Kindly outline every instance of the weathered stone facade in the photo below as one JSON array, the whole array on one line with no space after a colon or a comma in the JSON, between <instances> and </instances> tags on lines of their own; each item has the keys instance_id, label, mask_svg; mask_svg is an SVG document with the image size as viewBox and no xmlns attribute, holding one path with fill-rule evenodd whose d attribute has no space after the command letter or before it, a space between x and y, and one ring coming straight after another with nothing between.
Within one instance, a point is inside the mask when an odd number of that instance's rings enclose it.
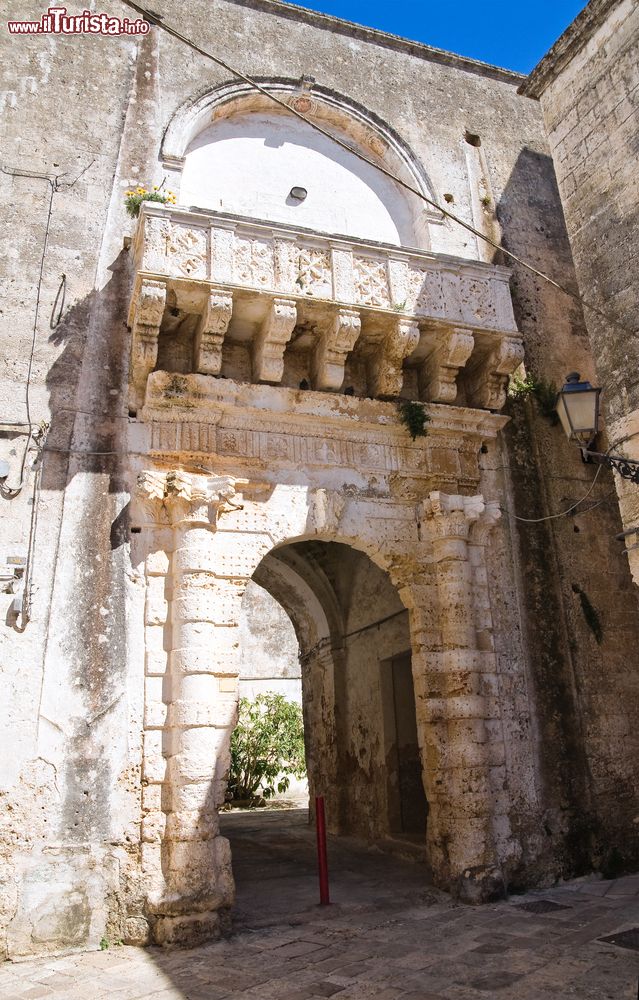
<instances>
[{"instance_id":1,"label":"weathered stone facade","mask_svg":"<svg viewBox=\"0 0 639 1000\"><path fill-rule=\"evenodd\" d=\"M541 101L581 294L595 308L584 311L596 361L596 371L602 387L610 451L639 462L639 349L637 345L639 298L636 279L639 250L639 194L636 166L639 119L639 11L634 0L593 0L548 53L522 88L522 92ZM615 476L624 527L629 562L635 583L639 584L639 494L635 485Z\"/></svg>"},{"instance_id":2,"label":"weathered stone facade","mask_svg":"<svg viewBox=\"0 0 639 1000\"><path fill-rule=\"evenodd\" d=\"M2 946L10 957L93 946L106 934L133 943L189 943L223 932L233 900L232 857L217 824L239 691L241 598L252 578L287 609L299 641L310 789L325 794L331 829L375 840L421 831L435 881L469 902L607 865L611 851L636 862L629 836L636 816L637 698L626 654L639 640L636 596L615 536L620 526L610 478L603 474L571 518L542 521L587 494L592 477L529 402L505 406L508 377L522 361L539 375L558 380L568 366L594 371L581 312L520 267L506 268L469 232L324 142L301 147L263 97L155 27L143 39L31 36L12 41L4 136L17 157L0 176L11 221L6 247L7 313L13 366L1 373L0 398L12 420L46 421L39 453L24 425L3 425L12 486L27 446L26 486L5 496L7 557L22 544L27 552L25 603L17 615L8 592L1 650L8 709L5 730L13 748L1 776L6 805L0 839ZM212 5L164 6L165 20L261 80L264 87L493 238L567 283L575 277L539 109L516 92L519 76L269 0L218 0ZM308 191L308 216L286 202L291 180L271 192L270 149L291 141ZM138 181L160 184L165 176L178 195L178 208L145 204L135 225L124 214L123 193ZM412 440L398 414L397 399L419 401L428 416L427 435ZM339 225L340 198L321 186L328 162L352 194L348 224ZM241 176L245 140L265 167ZM204 192L196 206L179 200L183 190ZM214 157L217 125L230 153ZM104 62L105 81L94 82L92 65ZM244 201L232 202L247 176L250 190ZM29 415L21 408L30 366Z\"/></svg>"}]
</instances>

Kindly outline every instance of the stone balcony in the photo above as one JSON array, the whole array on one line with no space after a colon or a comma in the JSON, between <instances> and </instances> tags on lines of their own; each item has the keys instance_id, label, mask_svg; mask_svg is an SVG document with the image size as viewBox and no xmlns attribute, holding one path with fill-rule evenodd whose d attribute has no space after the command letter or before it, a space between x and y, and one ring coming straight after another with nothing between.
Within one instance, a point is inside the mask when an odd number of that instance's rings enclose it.
<instances>
[{"instance_id":1,"label":"stone balcony","mask_svg":"<svg viewBox=\"0 0 639 1000\"><path fill-rule=\"evenodd\" d=\"M144 203L134 243L135 283L128 320L132 330L131 407L142 406L149 374L154 370L221 376L241 381L336 391L376 398L408 398L497 410L503 406L508 376L523 359L523 346L513 316L507 268L393 246L331 236L223 214L188 211Z\"/></svg>"}]
</instances>

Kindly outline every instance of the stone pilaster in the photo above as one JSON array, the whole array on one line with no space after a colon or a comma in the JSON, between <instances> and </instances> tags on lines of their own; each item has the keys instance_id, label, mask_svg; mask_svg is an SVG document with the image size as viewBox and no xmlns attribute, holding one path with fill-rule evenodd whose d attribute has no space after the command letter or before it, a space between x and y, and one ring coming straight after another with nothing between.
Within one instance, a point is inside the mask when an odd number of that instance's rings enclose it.
<instances>
[{"instance_id":1,"label":"stone pilaster","mask_svg":"<svg viewBox=\"0 0 639 1000\"><path fill-rule=\"evenodd\" d=\"M163 674L148 674L145 698L145 746L149 744L149 767L145 761L145 787L150 808L145 809L142 832L145 875L153 941L159 944L192 944L218 935L234 896L228 841L219 836L218 809L223 800L229 760L230 735L236 718L238 660L237 625L245 580L221 578L217 520L228 505L234 507L235 484L231 477L195 476L182 472L144 473L138 481L147 508L155 506L154 520L170 538L170 574L166 584L169 600L162 609L165 625L164 647L168 653Z\"/></svg>"},{"instance_id":2,"label":"stone pilaster","mask_svg":"<svg viewBox=\"0 0 639 1000\"><path fill-rule=\"evenodd\" d=\"M435 492L423 505L422 538L431 543L438 618L429 648L426 642L415 655L414 672L422 675L416 688L420 697L420 713L425 729L427 790L430 806L428 837L434 873L442 885L451 886L464 901L477 902L500 896L504 889L494 837L495 798L491 782L491 767L503 765L503 741L492 723L500 718L494 693L495 663L483 547L499 513L494 504L486 504L481 496L465 497Z\"/></svg>"}]
</instances>

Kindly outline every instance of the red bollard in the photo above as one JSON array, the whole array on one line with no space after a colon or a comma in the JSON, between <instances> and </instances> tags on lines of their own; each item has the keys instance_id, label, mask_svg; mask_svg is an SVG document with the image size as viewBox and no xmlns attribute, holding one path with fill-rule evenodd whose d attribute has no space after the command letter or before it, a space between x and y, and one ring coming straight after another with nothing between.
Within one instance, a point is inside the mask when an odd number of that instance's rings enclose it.
<instances>
[{"instance_id":1,"label":"red bollard","mask_svg":"<svg viewBox=\"0 0 639 1000\"><path fill-rule=\"evenodd\" d=\"M325 820L324 799L322 795L315 798L318 863L320 891L320 905L327 905L330 903L328 873L326 831Z\"/></svg>"}]
</instances>

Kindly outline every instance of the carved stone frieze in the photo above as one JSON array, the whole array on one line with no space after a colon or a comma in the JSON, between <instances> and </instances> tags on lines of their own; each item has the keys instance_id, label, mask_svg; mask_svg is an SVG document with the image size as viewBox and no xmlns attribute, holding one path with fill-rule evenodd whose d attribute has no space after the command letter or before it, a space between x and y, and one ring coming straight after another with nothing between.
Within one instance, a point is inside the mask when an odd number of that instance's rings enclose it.
<instances>
[{"instance_id":1,"label":"carved stone frieze","mask_svg":"<svg viewBox=\"0 0 639 1000\"><path fill-rule=\"evenodd\" d=\"M253 344L253 375L256 381L276 383L281 381L284 364L283 360L285 348L294 330L297 319L296 303L293 299L274 298L271 303L268 313Z\"/></svg>"},{"instance_id":2,"label":"carved stone frieze","mask_svg":"<svg viewBox=\"0 0 639 1000\"><path fill-rule=\"evenodd\" d=\"M345 365L348 355L353 349L361 331L361 321L357 310L341 309L336 314L328 316L318 330L318 337L313 360L313 387L322 390L339 390L343 382Z\"/></svg>"},{"instance_id":3,"label":"carved stone frieze","mask_svg":"<svg viewBox=\"0 0 639 1000\"><path fill-rule=\"evenodd\" d=\"M236 283L248 285L252 287L273 289L275 285L274 252L273 241L253 239L236 236L234 246L233 271L233 279Z\"/></svg>"},{"instance_id":4,"label":"carved stone frieze","mask_svg":"<svg viewBox=\"0 0 639 1000\"><path fill-rule=\"evenodd\" d=\"M157 361L159 331L166 303L167 288L165 282L145 279L141 284L138 294L132 306L131 315L132 334L130 368L130 381L133 405L142 405L148 376L153 370Z\"/></svg>"},{"instance_id":5,"label":"carved stone frieze","mask_svg":"<svg viewBox=\"0 0 639 1000\"><path fill-rule=\"evenodd\" d=\"M434 402L453 403L457 395L457 386L456 381L459 370L464 367L473 350L474 342L473 331L454 328L439 332L436 345L421 367L419 379L420 398Z\"/></svg>"},{"instance_id":6,"label":"carved stone frieze","mask_svg":"<svg viewBox=\"0 0 639 1000\"><path fill-rule=\"evenodd\" d=\"M407 272L405 306L408 311L419 315L438 316L446 316L446 306L442 282L442 275L438 270L415 267L409 267Z\"/></svg>"},{"instance_id":7,"label":"carved stone frieze","mask_svg":"<svg viewBox=\"0 0 639 1000\"><path fill-rule=\"evenodd\" d=\"M405 359L413 352L419 341L420 333L417 321L403 316L389 317L381 342L370 359L368 365L368 384L371 395L383 397L396 396L400 394L403 380L402 366Z\"/></svg>"},{"instance_id":8,"label":"carved stone frieze","mask_svg":"<svg viewBox=\"0 0 639 1000\"><path fill-rule=\"evenodd\" d=\"M301 294L324 299L332 298L332 280L330 255L328 251L315 247L300 247L296 257L297 273L295 279L296 291Z\"/></svg>"},{"instance_id":9,"label":"carved stone frieze","mask_svg":"<svg viewBox=\"0 0 639 1000\"><path fill-rule=\"evenodd\" d=\"M203 313L198 324L195 335L194 352L194 362L196 371L203 374L219 375L222 361L222 347L225 335L231 318L233 305L232 294L227 290L215 287L210 289Z\"/></svg>"},{"instance_id":10,"label":"carved stone frieze","mask_svg":"<svg viewBox=\"0 0 639 1000\"><path fill-rule=\"evenodd\" d=\"M163 274L176 274L188 278L206 278L208 271L208 239L207 230L201 226L176 225L167 219L151 218L146 224L149 230L145 234L143 266L148 271Z\"/></svg>"},{"instance_id":11,"label":"carved stone frieze","mask_svg":"<svg viewBox=\"0 0 639 1000\"><path fill-rule=\"evenodd\" d=\"M354 256L353 261L355 292L355 298L358 303L386 308L390 306L390 298L387 265L385 261L366 257Z\"/></svg>"}]
</instances>

